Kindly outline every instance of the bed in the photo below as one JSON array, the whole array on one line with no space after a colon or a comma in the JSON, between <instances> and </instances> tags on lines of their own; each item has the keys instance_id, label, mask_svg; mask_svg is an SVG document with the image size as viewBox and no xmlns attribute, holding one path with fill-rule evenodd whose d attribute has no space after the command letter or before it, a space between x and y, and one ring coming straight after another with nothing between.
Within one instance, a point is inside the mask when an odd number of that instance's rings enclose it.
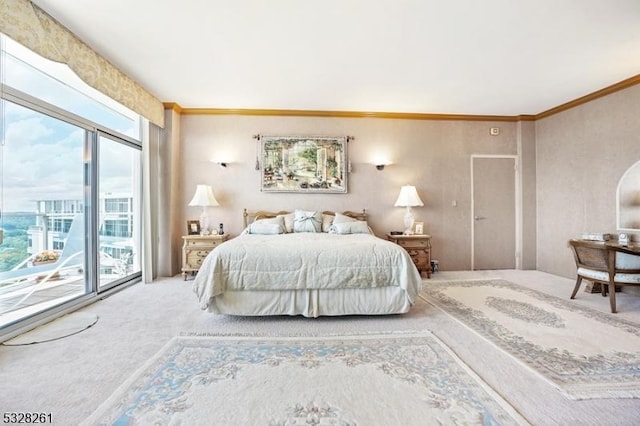
<instances>
[{"instance_id":1,"label":"bed","mask_svg":"<svg viewBox=\"0 0 640 426\"><path fill-rule=\"evenodd\" d=\"M308 317L348 315L379 315L405 313L411 308L421 285L421 277L410 257L404 249L389 241L376 237L367 225L365 212L316 212L297 210L293 212L248 212L244 210L244 230L238 237L231 239L216 247L204 260L193 282L193 290L197 295L201 309L218 314L253 316L282 315L301 315Z\"/></svg>"}]
</instances>

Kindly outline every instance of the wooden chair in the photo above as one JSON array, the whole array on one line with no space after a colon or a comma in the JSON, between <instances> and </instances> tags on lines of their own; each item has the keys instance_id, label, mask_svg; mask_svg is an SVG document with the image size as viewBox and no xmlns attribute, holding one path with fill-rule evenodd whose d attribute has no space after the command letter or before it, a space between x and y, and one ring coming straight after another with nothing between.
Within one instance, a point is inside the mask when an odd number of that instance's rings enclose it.
<instances>
[{"instance_id":1,"label":"wooden chair","mask_svg":"<svg viewBox=\"0 0 640 426\"><path fill-rule=\"evenodd\" d=\"M600 284L602 291L602 295L606 296L606 286L609 282L608 273L608 257L604 243L581 240L570 240L569 244L573 252L577 270L577 281L570 299L574 299L579 289L583 279Z\"/></svg>"},{"instance_id":2,"label":"wooden chair","mask_svg":"<svg viewBox=\"0 0 640 426\"><path fill-rule=\"evenodd\" d=\"M573 251L577 269L577 281L570 299L574 299L580 287L582 280L585 279L601 285L602 295L606 296L608 290L612 314L616 312L615 286L640 285L640 255L636 252L627 249L621 246L599 242L579 240L570 240L569 244Z\"/></svg>"}]
</instances>

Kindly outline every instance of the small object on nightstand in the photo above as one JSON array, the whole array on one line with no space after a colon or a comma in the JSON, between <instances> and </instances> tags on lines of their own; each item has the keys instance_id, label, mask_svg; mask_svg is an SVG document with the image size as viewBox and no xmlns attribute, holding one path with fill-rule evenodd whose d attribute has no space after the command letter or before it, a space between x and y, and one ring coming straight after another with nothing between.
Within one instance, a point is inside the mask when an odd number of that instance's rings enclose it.
<instances>
[{"instance_id":1,"label":"small object on nightstand","mask_svg":"<svg viewBox=\"0 0 640 426\"><path fill-rule=\"evenodd\" d=\"M629 244L629 238L628 234L624 233L622 233L618 235L618 244L625 246Z\"/></svg>"},{"instance_id":2,"label":"small object on nightstand","mask_svg":"<svg viewBox=\"0 0 640 426\"><path fill-rule=\"evenodd\" d=\"M583 233L582 235L582 239L584 240L599 241L607 241L611 239L611 234L605 233Z\"/></svg>"},{"instance_id":3,"label":"small object on nightstand","mask_svg":"<svg viewBox=\"0 0 640 426\"><path fill-rule=\"evenodd\" d=\"M218 235L224 235L224 230L223 225L221 222L219 225Z\"/></svg>"},{"instance_id":4,"label":"small object on nightstand","mask_svg":"<svg viewBox=\"0 0 640 426\"><path fill-rule=\"evenodd\" d=\"M430 278L432 270L431 265L431 250L430 235L400 235L389 233L387 235L387 239L401 246L407 251L420 273L427 272L427 278Z\"/></svg>"},{"instance_id":5,"label":"small object on nightstand","mask_svg":"<svg viewBox=\"0 0 640 426\"><path fill-rule=\"evenodd\" d=\"M390 235L403 235L403 231L392 231L391 230Z\"/></svg>"},{"instance_id":6,"label":"small object on nightstand","mask_svg":"<svg viewBox=\"0 0 640 426\"><path fill-rule=\"evenodd\" d=\"M188 235L182 237L184 241L182 253L182 275L185 281L189 274L194 275L197 273L202 263L208 254L216 247L226 241L230 237L227 235L219 235L213 234L211 235Z\"/></svg>"}]
</instances>

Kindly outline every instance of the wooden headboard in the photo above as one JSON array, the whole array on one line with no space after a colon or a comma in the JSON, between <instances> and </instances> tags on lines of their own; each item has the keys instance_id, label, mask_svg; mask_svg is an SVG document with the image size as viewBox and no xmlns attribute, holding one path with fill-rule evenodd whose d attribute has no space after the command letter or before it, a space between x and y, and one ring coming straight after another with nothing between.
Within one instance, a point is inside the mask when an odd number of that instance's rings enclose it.
<instances>
[{"instance_id":1,"label":"wooden headboard","mask_svg":"<svg viewBox=\"0 0 640 426\"><path fill-rule=\"evenodd\" d=\"M243 220L244 228L246 228L249 224L258 219L272 218L277 216L292 213L288 211L282 211L274 212L258 210L259 211L249 211L245 208L243 211ZM350 211L346 211L342 212L342 214L353 218L357 220L366 221L367 217L366 209L364 209L360 212ZM323 214L328 215L334 216L336 212L328 211L323 211Z\"/></svg>"}]
</instances>

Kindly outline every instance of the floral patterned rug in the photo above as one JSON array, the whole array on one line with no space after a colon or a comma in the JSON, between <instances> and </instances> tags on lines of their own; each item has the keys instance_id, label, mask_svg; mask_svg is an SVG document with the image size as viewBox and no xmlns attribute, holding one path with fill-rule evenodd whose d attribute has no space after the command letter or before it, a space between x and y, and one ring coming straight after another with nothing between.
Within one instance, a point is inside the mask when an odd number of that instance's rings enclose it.
<instances>
[{"instance_id":1,"label":"floral patterned rug","mask_svg":"<svg viewBox=\"0 0 640 426\"><path fill-rule=\"evenodd\" d=\"M422 425L463 424L494 425L527 424L523 418L462 363L446 346L430 333L404 333L396 334L314 338L238 337L175 337L152 359L116 391L84 424L103 424L274 425Z\"/></svg>"},{"instance_id":2,"label":"floral patterned rug","mask_svg":"<svg viewBox=\"0 0 640 426\"><path fill-rule=\"evenodd\" d=\"M614 314L605 313L581 306L567 298L563 299L502 280L478 280L474 281L431 282L423 286L421 296L542 375L570 398L575 399L618 397L640 398L640 325L622 319Z\"/></svg>"}]
</instances>

